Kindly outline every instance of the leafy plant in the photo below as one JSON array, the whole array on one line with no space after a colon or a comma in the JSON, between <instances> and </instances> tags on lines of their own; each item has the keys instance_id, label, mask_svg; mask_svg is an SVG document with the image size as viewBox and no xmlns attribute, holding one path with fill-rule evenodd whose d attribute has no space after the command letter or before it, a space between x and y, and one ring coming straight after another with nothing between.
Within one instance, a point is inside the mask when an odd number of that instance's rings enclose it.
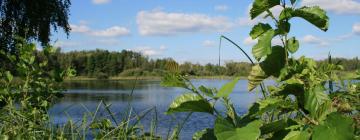
<instances>
[{"instance_id":1,"label":"leafy plant","mask_svg":"<svg viewBox=\"0 0 360 140\"><path fill-rule=\"evenodd\" d=\"M235 108L231 102L229 96L239 79L236 78L218 90L205 87L206 86L195 87L186 76L180 75L175 66L171 69L172 73L165 76L162 82L162 86L180 87L188 89L190 93L185 94L175 99L169 108L168 113L185 112L201 112L213 115L216 119L214 128L208 128L194 134L194 139L217 139L221 140L242 139L246 139L250 140L254 139L352 139L359 138L359 94L360 96L359 83L350 79L342 79L337 76L337 72L343 69L339 63L332 63L330 56L328 62L318 66L313 59L303 56L297 59L289 56L299 50L300 42L294 37L289 37L291 26L290 20L296 17L301 18L323 31L327 31L329 26L329 19L324 10L317 6L309 7L306 6L297 8L297 0L285 1L287 0L255 0L250 11L250 15L252 19L262 15L274 21L274 24L264 23L260 23L254 26L249 34L254 39L258 39L258 43L252 48L252 54L258 62L253 66L248 79L248 90L251 91L258 87L262 87L263 98L252 105L249 109L247 114L240 116L236 113ZM270 9L275 6L280 6L283 8L279 17L275 17ZM266 87L262 82L270 77L276 81L276 84ZM227 112L223 113L215 108L215 104L220 102L225 106ZM278 37L282 40L282 45L272 46L272 39ZM349 81L346 85L344 81Z\"/></svg>"}]
</instances>

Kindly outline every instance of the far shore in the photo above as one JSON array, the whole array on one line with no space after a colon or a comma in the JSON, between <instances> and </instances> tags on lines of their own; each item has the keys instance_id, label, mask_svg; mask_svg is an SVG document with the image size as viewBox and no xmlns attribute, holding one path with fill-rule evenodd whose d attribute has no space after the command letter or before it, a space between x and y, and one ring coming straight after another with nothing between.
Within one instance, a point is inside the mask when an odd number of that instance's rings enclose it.
<instances>
[{"instance_id":1,"label":"far shore","mask_svg":"<svg viewBox=\"0 0 360 140\"><path fill-rule=\"evenodd\" d=\"M107 79L99 79L91 77L79 76L74 77L65 79L65 81L76 81L99 80L137 80L161 80L162 77L160 76L130 76L120 77L118 76L114 77L110 77ZM235 76L189 76L189 79L231 79L235 78ZM246 79L248 78L244 76L240 76L240 79Z\"/></svg>"}]
</instances>

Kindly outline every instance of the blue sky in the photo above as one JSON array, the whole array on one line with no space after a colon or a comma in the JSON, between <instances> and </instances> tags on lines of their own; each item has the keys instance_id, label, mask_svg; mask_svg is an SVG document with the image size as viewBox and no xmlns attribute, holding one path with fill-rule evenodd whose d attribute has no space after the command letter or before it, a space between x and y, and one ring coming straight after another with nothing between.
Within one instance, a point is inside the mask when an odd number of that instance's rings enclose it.
<instances>
[{"instance_id":1,"label":"blue sky","mask_svg":"<svg viewBox=\"0 0 360 140\"><path fill-rule=\"evenodd\" d=\"M260 21L266 22L266 19L259 18L254 20L250 20L248 12L252 1L248 0L224 0L220 1L210 0L181 0L174 1L162 0L73 0L70 11L70 21L72 31L68 37L62 32L53 33L52 40L55 46L60 47L63 51L104 49L112 51L131 50L143 53L151 58L161 58L170 57L180 62L190 61L196 63L216 63L218 60L218 47L220 35L224 35L240 45L246 52L251 53L251 49L256 41L250 39L248 35L253 25ZM328 32L323 32L305 21L297 18L292 20L291 36L296 36L301 46L298 52L292 56L297 57L304 55L317 59L322 59L326 58L329 52L336 57L342 57L351 58L360 56L360 0L302 0L297 4L299 7L305 5L309 6L314 5L318 5L322 7L327 11L330 18L330 26ZM246 61L246 58L241 54L239 50L228 43L223 43L223 47L221 50L222 61ZM281 7L276 7L271 10L277 15L281 10ZM273 44L279 43L278 39L274 39Z\"/></svg>"}]
</instances>

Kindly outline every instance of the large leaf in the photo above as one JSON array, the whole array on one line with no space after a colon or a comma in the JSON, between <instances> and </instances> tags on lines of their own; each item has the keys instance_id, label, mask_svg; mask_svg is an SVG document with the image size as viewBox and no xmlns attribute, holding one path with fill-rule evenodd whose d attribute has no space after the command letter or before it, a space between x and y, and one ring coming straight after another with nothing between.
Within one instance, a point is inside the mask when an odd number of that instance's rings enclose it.
<instances>
[{"instance_id":1,"label":"large leaf","mask_svg":"<svg viewBox=\"0 0 360 140\"><path fill-rule=\"evenodd\" d=\"M285 66L286 55L284 54L286 53L283 47L279 46L275 46L271 48L271 54L268 55L264 61L260 63L261 68L265 73L266 75L278 77L280 74L281 69Z\"/></svg>"},{"instance_id":2,"label":"large leaf","mask_svg":"<svg viewBox=\"0 0 360 140\"><path fill-rule=\"evenodd\" d=\"M255 18L264 12L270 9L275 6L280 4L280 0L255 0L255 2L254 2L250 11L251 20Z\"/></svg>"},{"instance_id":3,"label":"large leaf","mask_svg":"<svg viewBox=\"0 0 360 140\"><path fill-rule=\"evenodd\" d=\"M306 6L299 9L293 10L288 8L283 10L280 15L280 20L289 19L293 17L300 17L306 20L317 27L324 31L327 31L329 26L329 19L324 10L317 6L310 7L306 7Z\"/></svg>"},{"instance_id":4,"label":"large leaf","mask_svg":"<svg viewBox=\"0 0 360 140\"><path fill-rule=\"evenodd\" d=\"M295 39L297 38L293 37L287 40L287 46L288 50L290 53L294 53L298 50L299 46L299 41Z\"/></svg>"},{"instance_id":5,"label":"large leaf","mask_svg":"<svg viewBox=\"0 0 360 140\"><path fill-rule=\"evenodd\" d=\"M323 120L326 116L327 114L331 112L331 103L330 99L327 94L325 94L324 88L320 85L313 87L305 92L305 104L304 108L310 112L311 117L315 119L316 120Z\"/></svg>"},{"instance_id":6,"label":"large leaf","mask_svg":"<svg viewBox=\"0 0 360 140\"><path fill-rule=\"evenodd\" d=\"M174 100L169 107L168 111L165 113L170 114L178 112L204 112L208 113L213 114L213 109L210 103L205 99L197 95L193 94L189 93L191 94L185 94L181 95Z\"/></svg>"},{"instance_id":7,"label":"large leaf","mask_svg":"<svg viewBox=\"0 0 360 140\"><path fill-rule=\"evenodd\" d=\"M221 97L228 97L230 93L232 93L233 90L236 84L239 80L238 76L237 79L236 77L233 81L229 82L221 87L218 92L216 96L216 97L220 98Z\"/></svg>"},{"instance_id":8,"label":"large leaf","mask_svg":"<svg viewBox=\"0 0 360 140\"><path fill-rule=\"evenodd\" d=\"M250 36L253 38L251 39L255 39L262 35L264 33L273 28L268 24L260 23L256 25L252 28L252 29L250 33Z\"/></svg>"},{"instance_id":9,"label":"large leaf","mask_svg":"<svg viewBox=\"0 0 360 140\"><path fill-rule=\"evenodd\" d=\"M275 33L274 30L271 29L267 31L260 36L258 42L252 49L252 53L256 59L256 60L260 61L260 59L268 55L269 54L271 54L271 42L273 37Z\"/></svg>"},{"instance_id":10,"label":"large leaf","mask_svg":"<svg viewBox=\"0 0 360 140\"><path fill-rule=\"evenodd\" d=\"M312 138L316 140L349 140L354 139L354 128L352 127L353 123L353 121L352 119L337 113L331 113L324 122L324 123L315 127L314 130Z\"/></svg>"},{"instance_id":11,"label":"large leaf","mask_svg":"<svg viewBox=\"0 0 360 140\"><path fill-rule=\"evenodd\" d=\"M269 76L265 74L265 73L262 69L259 64L254 66L253 66L248 77L248 90L251 91L257 87L263 80L269 77Z\"/></svg>"},{"instance_id":12,"label":"large leaf","mask_svg":"<svg viewBox=\"0 0 360 140\"><path fill-rule=\"evenodd\" d=\"M256 140L259 138L260 134L260 128L262 124L263 123L259 120L256 120L249 123L245 126L240 128L237 128L233 127L233 125L227 121L221 118L218 118L215 123L214 129L215 135L216 136L218 140L243 140Z\"/></svg>"},{"instance_id":13,"label":"large leaf","mask_svg":"<svg viewBox=\"0 0 360 140\"><path fill-rule=\"evenodd\" d=\"M214 130L213 129L205 128L207 129L202 129L204 130L199 131L194 134L192 139L195 140L216 140L216 138L214 134Z\"/></svg>"}]
</instances>

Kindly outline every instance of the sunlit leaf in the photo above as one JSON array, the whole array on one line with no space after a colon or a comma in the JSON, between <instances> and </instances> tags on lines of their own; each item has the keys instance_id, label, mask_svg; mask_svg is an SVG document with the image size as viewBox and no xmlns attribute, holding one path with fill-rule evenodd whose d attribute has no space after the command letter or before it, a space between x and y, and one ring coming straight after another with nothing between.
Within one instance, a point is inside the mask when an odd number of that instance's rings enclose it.
<instances>
[{"instance_id":1,"label":"sunlit leaf","mask_svg":"<svg viewBox=\"0 0 360 140\"><path fill-rule=\"evenodd\" d=\"M299 41L295 39L297 38L293 37L287 40L287 46L288 50L290 53L294 53L298 50L299 46Z\"/></svg>"},{"instance_id":2,"label":"sunlit leaf","mask_svg":"<svg viewBox=\"0 0 360 140\"><path fill-rule=\"evenodd\" d=\"M268 24L260 23L256 25L252 28L252 29L250 33L250 36L253 38L251 39L255 39L262 35L264 33L273 28Z\"/></svg>"},{"instance_id":3,"label":"sunlit leaf","mask_svg":"<svg viewBox=\"0 0 360 140\"><path fill-rule=\"evenodd\" d=\"M189 94L184 94L179 96L171 103L167 112L165 113L170 114L178 112L203 112L212 114L213 113L213 109L210 103L205 99L195 94L187 93Z\"/></svg>"},{"instance_id":4,"label":"sunlit leaf","mask_svg":"<svg viewBox=\"0 0 360 140\"><path fill-rule=\"evenodd\" d=\"M260 128L262 124L263 123L259 120L256 120L249 123L245 126L240 128L235 128L232 124L225 120L221 118L217 118L215 124L214 128L215 136L216 136L218 140L237 140L241 139L248 140L257 140L260 136Z\"/></svg>"},{"instance_id":5,"label":"sunlit leaf","mask_svg":"<svg viewBox=\"0 0 360 140\"><path fill-rule=\"evenodd\" d=\"M287 19L289 19L293 17L300 17L306 20L317 27L324 31L327 31L329 26L329 19L324 10L317 6L310 7L306 7L306 6L301 8L293 10L288 8L289 9L284 9L281 13L279 19L282 20L286 18Z\"/></svg>"},{"instance_id":6,"label":"sunlit leaf","mask_svg":"<svg viewBox=\"0 0 360 140\"><path fill-rule=\"evenodd\" d=\"M330 99L326 93L325 95L325 92L322 86L318 85L318 86L313 87L309 90L305 92L305 104L304 108L310 112L311 117L312 117L316 120L323 120L326 116L327 114L331 112L331 103Z\"/></svg>"},{"instance_id":7,"label":"sunlit leaf","mask_svg":"<svg viewBox=\"0 0 360 140\"><path fill-rule=\"evenodd\" d=\"M316 126L313 133L312 138L318 140L349 140L354 139L354 130L353 125L354 123L352 119L348 117L342 115L338 113L331 113L330 116L329 114L323 124Z\"/></svg>"},{"instance_id":8,"label":"sunlit leaf","mask_svg":"<svg viewBox=\"0 0 360 140\"><path fill-rule=\"evenodd\" d=\"M255 0L253 3L252 7L250 11L251 20L255 18L264 12L270 9L275 6L280 4L280 0Z\"/></svg>"},{"instance_id":9,"label":"sunlit leaf","mask_svg":"<svg viewBox=\"0 0 360 140\"><path fill-rule=\"evenodd\" d=\"M274 30L271 29L261 35L259 38L258 42L252 49L252 53L256 59L256 60L261 61L259 60L269 54L271 54L271 42L273 37L275 33Z\"/></svg>"},{"instance_id":10,"label":"sunlit leaf","mask_svg":"<svg viewBox=\"0 0 360 140\"><path fill-rule=\"evenodd\" d=\"M163 77L160 84L162 85L160 86L171 87L181 87L186 88L187 86L186 82L180 75L174 74L167 74L164 76Z\"/></svg>"},{"instance_id":11,"label":"sunlit leaf","mask_svg":"<svg viewBox=\"0 0 360 140\"><path fill-rule=\"evenodd\" d=\"M257 87L262 81L268 77L269 77L269 76L265 74L265 73L260 66L261 65L257 65L253 66L248 77L248 90L251 91Z\"/></svg>"},{"instance_id":12,"label":"sunlit leaf","mask_svg":"<svg viewBox=\"0 0 360 140\"><path fill-rule=\"evenodd\" d=\"M239 80L239 77L238 77L233 80L234 81L229 82L221 87L218 92L216 96L217 97L219 98L224 97L228 97L232 92L236 84Z\"/></svg>"}]
</instances>

